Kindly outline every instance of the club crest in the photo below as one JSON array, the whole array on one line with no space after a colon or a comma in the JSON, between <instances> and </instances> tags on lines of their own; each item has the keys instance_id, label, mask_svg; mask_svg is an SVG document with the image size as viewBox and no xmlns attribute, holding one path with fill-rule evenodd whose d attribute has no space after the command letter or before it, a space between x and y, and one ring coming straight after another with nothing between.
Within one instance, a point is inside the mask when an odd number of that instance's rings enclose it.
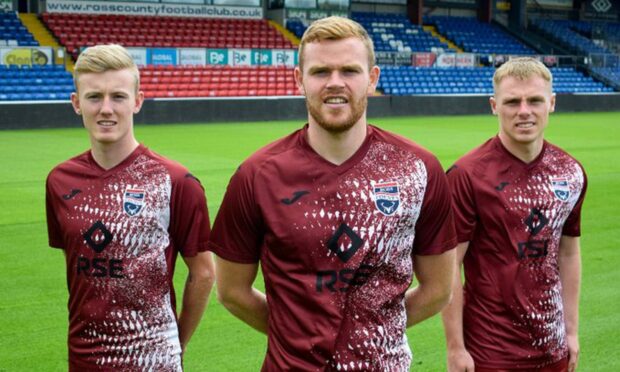
<instances>
[{"instance_id":1,"label":"club crest","mask_svg":"<svg viewBox=\"0 0 620 372\"><path fill-rule=\"evenodd\" d=\"M570 191L569 182L567 178L562 177L558 178L551 178L551 188L557 198L562 201L567 201L570 195Z\"/></svg>"},{"instance_id":2,"label":"club crest","mask_svg":"<svg viewBox=\"0 0 620 372\"><path fill-rule=\"evenodd\" d=\"M398 182L386 182L384 183L378 183L374 185L374 189L375 203L377 209L383 214L387 216L393 215L397 210L400 204L399 187Z\"/></svg>"},{"instance_id":3,"label":"club crest","mask_svg":"<svg viewBox=\"0 0 620 372\"><path fill-rule=\"evenodd\" d=\"M124 193L123 202L123 208L125 212L131 217L135 216L139 214L143 208L145 201L145 197L146 193L144 189L131 188L127 188Z\"/></svg>"}]
</instances>

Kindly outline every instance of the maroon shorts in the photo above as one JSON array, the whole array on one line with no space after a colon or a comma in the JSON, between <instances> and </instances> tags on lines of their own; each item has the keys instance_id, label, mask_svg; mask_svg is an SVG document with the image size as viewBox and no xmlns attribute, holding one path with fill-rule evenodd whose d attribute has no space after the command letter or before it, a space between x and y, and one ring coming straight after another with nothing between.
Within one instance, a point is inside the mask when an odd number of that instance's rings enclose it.
<instances>
[{"instance_id":1,"label":"maroon shorts","mask_svg":"<svg viewBox=\"0 0 620 372\"><path fill-rule=\"evenodd\" d=\"M485 368L476 366L475 369L476 372L568 372L568 357L567 357L552 364L539 368L510 369L501 369Z\"/></svg>"}]
</instances>

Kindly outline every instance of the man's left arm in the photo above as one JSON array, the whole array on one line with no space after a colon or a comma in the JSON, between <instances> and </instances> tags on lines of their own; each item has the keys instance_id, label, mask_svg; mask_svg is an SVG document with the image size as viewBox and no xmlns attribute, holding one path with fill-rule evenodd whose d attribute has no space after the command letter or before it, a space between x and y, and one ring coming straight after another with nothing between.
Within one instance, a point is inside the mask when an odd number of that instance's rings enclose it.
<instances>
[{"instance_id":1,"label":"man's left arm","mask_svg":"<svg viewBox=\"0 0 620 372\"><path fill-rule=\"evenodd\" d=\"M183 294L182 306L178 321L180 343L184 354L187 345L192 335L197 327L206 308L211 290L213 286L215 277L215 270L211 252L199 252L195 257L182 257L188 268L188 273Z\"/></svg>"},{"instance_id":2,"label":"man's left arm","mask_svg":"<svg viewBox=\"0 0 620 372\"><path fill-rule=\"evenodd\" d=\"M578 317L579 299L581 276L581 265L579 237L563 235L560 241L558 261L559 261L560 280L562 285L562 294L567 340L569 351L569 371L574 371L577 366L579 354L578 327Z\"/></svg>"},{"instance_id":3,"label":"man's left arm","mask_svg":"<svg viewBox=\"0 0 620 372\"><path fill-rule=\"evenodd\" d=\"M407 327L412 326L434 315L443 309L443 307L449 303L451 296L452 282L455 274L456 262L456 255L454 248L437 255L416 255L414 258L414 272L419 284L415 287L408 290L405 295L405 302L407 317Z\"/></svg>"}]
</instances>

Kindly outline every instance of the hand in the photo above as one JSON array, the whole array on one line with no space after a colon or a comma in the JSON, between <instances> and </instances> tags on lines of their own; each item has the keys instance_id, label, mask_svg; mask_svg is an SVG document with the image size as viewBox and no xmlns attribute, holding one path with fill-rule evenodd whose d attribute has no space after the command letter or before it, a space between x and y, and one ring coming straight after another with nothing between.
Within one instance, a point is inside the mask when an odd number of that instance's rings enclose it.
<instances>
[{"instance_id":1,"label":"hand","mask_svg":"<svg viewBox=\"0 0 620 372\"><path fill-rule=\"evenodd\" d=\"M579 343L577 335L567 335L567 340L569 357L568 366L568 372L572 372L576 371L578 363L579 351L580 351L579 347Z\"/></svg>"},{"instance_id":2,"label":"hand","mask_svg":"<svg viewBox=\"0 0 620 372\"><path fill-rule=\"evenodd\" d=\"M465 348L448 351L448 372L474 372L474 363L473 359L470 354Z\"/></svg>"}]
</instances>

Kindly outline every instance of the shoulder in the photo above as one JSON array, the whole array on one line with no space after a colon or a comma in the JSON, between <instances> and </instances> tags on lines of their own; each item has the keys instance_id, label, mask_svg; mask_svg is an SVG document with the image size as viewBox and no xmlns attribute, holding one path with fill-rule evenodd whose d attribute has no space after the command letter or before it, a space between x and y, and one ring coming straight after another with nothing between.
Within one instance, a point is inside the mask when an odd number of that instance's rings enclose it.
<instances>
[{"instance_id":1,"label":"shoulder","mask_svg":"<svg viewBox=\"0 0 620 372\"><path fill-rule=\"evenodd\" d=\"M474 148L458 159L447 171L448 174L461 174L465 173L470 174L480 171L484 173L484 169L490 166L493 162L501 157L501 153L497 151L496 144L497 138L495 137L486 141L480 145ZM483 171L479 169L483 167Z\"/></svg>"},{"instance_id":2,"label":"shoulder","mask_svg":"<svg viewBox=\"0 0 620 372\"><path fill-rule=\"evenodd\" d=\"M574 157L567 152L558 146L548 142L546 143L548 150L548 161L553 163L556 165L559 163L563 163L569 165L575 165L585 176L585 170L582 164Z\"/></svg>"},{"instance_id":3,"label":"shoulder","mask_svg":"<svg viewBox=\"0 0 620 372\"><path fill-rule=\"evenodd\" d=\"M236 174L252 177L259 173L267 166L272 163L282 161L287 162L295 157L290 153L300 149L300 138L303 134L303 130L300 129L261 148L252 154L252 155L242 162L238 169Z\"/></svg>"},{"instance_id":4,"label":"shoulder","mask_svg":"<svg viewBox=\"0 0 620 372\"><path fill-rule=\"evenodd\" d=\"M176 180L184 178L189 172L185 166L178 162L153 151L149 148L145 148L143 154L148 158L166 169L172 180Z\"/></svg>"},{"instance_id":5,"label":"shoulder","mask_svg":"<svg viewBox=\"0 0 620 372\"><path fill-rule=\"evenodd\" d=\"M404 151L412 155L423 162L427 168L433 169L437 168L441 169L441 166L436 156L427 149L407 138L402 136L382 129L374 126L369 125L372 129L373 140L379 142L387 143L398 148L402 151Z\"/></svg>"},{"instance_id":6,"label":"shoulder","mask_svg":"<svg viewBox=\"0 0 620 372\"><path fill-rule=\"evenodd\" d=\"M48 174L47 178L48 182L53 181L68 174L78 173L84 173L89 166L89 161L88 159L90 150L88 150L71 158L55 166Z\"/></svg>"},{"instance_id":7,"label":"shoulder","mask_svg":"<svg viewBox=\"0 0 620 372\"><path fill-rule=\"evenodd\" d=\"M165 173L169 176L172 187L178 189L178 186L182 186L183 188L197 184L202 190L203 188L201 181L190 172L187 167L176 161L168 158L147 148L144 153L147 157L158 164L165 169Z\"/></svg>"}]
</instances>

